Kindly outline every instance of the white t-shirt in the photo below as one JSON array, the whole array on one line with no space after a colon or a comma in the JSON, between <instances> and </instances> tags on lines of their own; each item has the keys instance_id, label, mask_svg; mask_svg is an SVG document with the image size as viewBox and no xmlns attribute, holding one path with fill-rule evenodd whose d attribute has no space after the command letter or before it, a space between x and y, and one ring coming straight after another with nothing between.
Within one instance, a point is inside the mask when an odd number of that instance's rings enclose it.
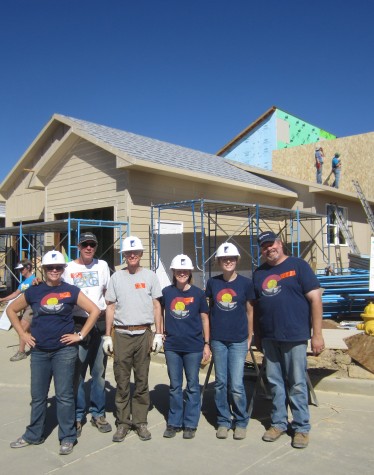
<instances>
[{"instance_id":1,"label":"white t-shirt","mask_svg":"<svg viewBox=\"0 0 374 475\"><path fill-rule=\"evenodd\" d=\"M108 264L102 260L94 259L90 265L79 264L74 261L69 262L62 277L65 282L79 287L82 292L102 310L106 310L105 293L108 286L110 278L110 273ZM74 315L77 316L87 317L87 313L77 306L74 310Z\"/></svg>"}]
</instances>

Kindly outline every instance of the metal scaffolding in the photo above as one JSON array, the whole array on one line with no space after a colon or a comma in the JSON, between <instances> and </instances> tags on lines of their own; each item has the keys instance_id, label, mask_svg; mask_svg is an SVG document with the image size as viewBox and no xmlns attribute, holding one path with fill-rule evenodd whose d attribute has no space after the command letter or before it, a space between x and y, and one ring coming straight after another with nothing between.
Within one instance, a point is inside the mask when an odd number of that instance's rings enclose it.
<instances>
[{"instance_id":1,"label":"metal scaffolding","mask_svg":"<svg viewBox=\"0 0 374 475\"><path fill-rule=\"evenodd\" d=\"M62 238L51 247L59 250L64 246L67 261L77 258L79 254L78 243L79 235L85 230L91 230L97 228L108 228L114 230L115 239L104 248L103 247L99 259L110 250L115 247L120 249L125 236L129 234L129 222L121 222L74 218L70 218L48 222L27 223L25 224L21 223L17 226L0 228L0 267L3 271L3 280L7 282L11 277L18 281L18 277L13 272L14 263L22 259L26 258L32 261L35 270L40 262L40 260L45 251L45 234L50 233L59 234ZM122 254L119 254L120 263L122 263Z\"/></svg>"},{"instance_id":2,"label":"metal scaffolding","mask_svg":"<svg viewBox=\"0 0 374 475\"><path fill-rule=\"evenodd\" d=\"M329 265L330 259L329 246L324 246L323 241L324 231L327 225L327 215L296 210L255 204L217 201L201 199L183 201L151 205L151 266L154 271L158 269L162 252L160 248L160 225L166 212L173 210L185 211L189 213L193 231L193 244L196 267L202 274L203 285L205 286L207 277L211 275L211 264L217 245L218 239L224 237L224 241L232 241L240 248L241 252L248 256L250 260L252 273L260 263L260 256L257 244L257 235L277 224L278 228L278 234L282 236L287 248L288 254L304 258L316 245L322 253L324 263ZM234 218L240 218L237 229L228 231L221 222L224 218ZM314 236L306 226L306 222L318 221L318 231ZM309 237L303 248L301 246L301 230ZM238 242L238 236L245 237L244 244Z\"/></svg>"}]
</instances>

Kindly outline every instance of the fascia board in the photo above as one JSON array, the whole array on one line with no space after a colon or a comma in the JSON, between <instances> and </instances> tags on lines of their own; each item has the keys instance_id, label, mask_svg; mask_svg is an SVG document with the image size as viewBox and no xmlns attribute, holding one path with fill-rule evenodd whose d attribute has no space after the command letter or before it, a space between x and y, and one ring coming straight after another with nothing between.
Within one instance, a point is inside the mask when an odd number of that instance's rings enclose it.
<instances>
[{"instance_id":1,"label":"fascia board","mask_svg":"<svg viewBox=\"0 0 374 475\"><path fill-rule=\"evenodd\" d=\"M245 190L251 192L279 197L293 198L297 198L297 193L290 191L281 191L268 188L243 182L217 177L207 174L184 170L183 179L185 180L216 184L216 185ZM153 173L181 178L181 174L182 170L179 168L175 168L141 160L139 160L136 164L131 167L132 169L147 170Z\"/></svg>"},{"instance_id":2,"label":"fascia board","mask_svg":"<svg viewBox=\"0 0 374 475\"><path fill-rule=\"evenodd\" d=\"M11 170L0 185L0 193L4 191L5 193L11 189L13 180L17 179L18 175L23 172L25 168L28 168L29 163L28 163L30 155L35 148L39 147L40 142L43 140L43 137L46 132L52 125L55 121L55 116L53 116L43 128L24 153Z\"/></svg>"},{"instance_id":3,"label":"fascia board","mask_svg":"<svg viewBox=\"0 0 374 475\"><path fill-rule=\"evenodd\" d=\"M33 175L30 181L29 188L36 189L43 189L45 184L46 179L58 163L62 156L66 154L68 150L72 148L79 138L73 131L69 130L61 140L55 142L42 157L32 171Z\"/></svg>"}]
</instances>

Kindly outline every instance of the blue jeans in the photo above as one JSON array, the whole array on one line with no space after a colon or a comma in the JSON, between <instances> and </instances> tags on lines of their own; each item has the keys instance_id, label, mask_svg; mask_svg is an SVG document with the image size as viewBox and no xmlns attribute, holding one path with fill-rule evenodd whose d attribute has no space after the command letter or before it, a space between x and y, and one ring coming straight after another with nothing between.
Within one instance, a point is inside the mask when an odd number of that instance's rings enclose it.
<instances>
[{"instance_id":1,"label":"blue jeans","mask_svg":"<svg viewBox=\"0 0 374 475\"><path fill-rule=\"evenodd\" d=\"M341 170L340 168L335 168L337 169L333 169L333 172L335 176L334 183L333 181L332 187L339 189L340 178Z\"/></svg>"},{"instance_id":2,"label":"blue jeans","mask_svg":"<svg viewBox=\"0 0 374 475\"><path fill-rule=\"evenodd\" d=\"M244 373L244 365L248 349L248 340L237 343L233 343L216 340L211 340L211 348L215 370L215 401L217 413L217 420L218 426L223 426L229 428L232 426L246 428L248 424L249 418L246 408L247 402L243 379ZM229 396L231 401L227 397Z\"/></svg>"},{"instance_id":3,"label":"blue jeans","mask_svg":"<svg viewBox=\"0 0 374 475\"><path fill-rule=\"evenodd\" d=\"M76 401L76 420L80 421L85 418L86 410L86 397L84 383L88 367L90 368L91 381L90 392L90 403L89 412L93 417L97 418L105 415L105 403L106 399L105 386L105 374L107 362L107 357L103 350L103 341L100 333L95 326L89 334L89 340L86 344L84 340L79 346L79 348L76 372L76 377L78 380L78 385Z\"/></svg>"},{"instance_id":4,"label":"blue jeans","mask_svg":"<svg viewBox=\"0 0 374 475\"><path fill-rule=\"evenodd\" d=\"M316 169L316 180L317 184L322 184L322 164L321 167Z\"/></svg>"},{"instance_id":5,"label":"blue jeans","mask_svg":"<svg viewBox=\"0 0 374 475\"><path fill-rule=\"evenodd\" d=\"M30 363L31 373L31 413L30 422L23 437L26 441L32 444L37 444L43 442L47 409L47 399L52 376L54 380L57 416L59 426L58 435L60 442L76 442L75 409L73 383L74 373L77 354L77 346L67 346L60 349L52 351L42 351L35 348L31 349L31 359Z\"/></svg>"},{"instance_id":6,"label":"blue jeans","mask_svg":"<svg viewBox=\"0 0 374 475\"><path fill-rule=\"evenodd\" d=\"M293 418L291 425L292 429L301 432L309 432L310 428L309 418L308 397L308 391L306 379L307 360L306 356L307 346L307 342L282 342L264 339L262 344L266 361L266 374L270 387L272 398L271 425L283 431L287 430L288 418L287 402L289 403Z\"/></svg>"},{"instance_id":7,"label":"blue jeans","mask_svg":"<svg viewBox=\"0 0 374 475\"><path fill-rule=\"evenodd\" d=\"M199 379L199 371L202 358L202 351L191 353L171 351L165 351L166 362L170 381L169 398L169 402L168 425L180 428L182 427L195 429L197 428L200 416L201 405ZM183 369L185 373L187 382L185 394L186 398L184 409L183 396Z\"/></svg>"}]
</instances>

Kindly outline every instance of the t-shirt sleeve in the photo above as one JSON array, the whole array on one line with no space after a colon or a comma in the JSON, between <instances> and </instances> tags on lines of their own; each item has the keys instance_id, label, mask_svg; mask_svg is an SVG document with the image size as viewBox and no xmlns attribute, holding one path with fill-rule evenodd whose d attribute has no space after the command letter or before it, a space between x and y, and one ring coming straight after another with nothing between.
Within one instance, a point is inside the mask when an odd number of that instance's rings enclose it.
<instances>
[{"instance_id":1,"label":"t-shirt sleeve","mask_svg":"<svg viewBox=\"0 0 374 475\"><path fill-rule=\"evenodd\" d=\"M23 294L24 294L25 299L28 304L30 304L30 297L29 292L30 294L30 288L29 288L25 290Z\"/></svg>"},{"instance_id":2,"label":"t-shirt sleeve","mask_svg":"<svg viewBox=\"0 0 374 475\"><path fill-rule=\"evenodd\" d=\"M107 289L109 284L110 278L110 270L108 265L104 260L105 264L105 268L103 274L103 286L106 290Z\"/></svg>"},{"instance_id":3,"label":"t-shirt sleeve","mask_svg":"<svg viewBox=\"0 0 374 475\"><path fill-rule=\"evenodd\" d=\"M105 300L111 302L116 302L117 300L114 283L115 275L114 273L113 275L109 281L107 290L105 294Z\"/></svg>"},{"instance_id":4,"label":"t-shirt sleeve","mask_svg":"<svg viewBox=\"0 0 374 475\"><path fill-rule=\"evenodd\" d=\"M161 287L157 276L154 272L153 274L154 276L153 278L151 292L152 299L157 299L162 296Z\"/></svg>"},{"instance_id":5,"label":"t-shirt sleeve","mask_svg":"<svg viewBox=\"0 0 374 475\"><path fill-rule=\"evenodd\" d=\"M202 291L201 290L200 299L200 313L209 313L209 307L207 302L205 293Z\"/></svg>"},{"instance_id":6,"label":"t-shirt sleeve","mask_svg":"<svg viewBox=\"0 0 374 475\"><path fill-rule=\"evenodd\" d=\"M320 288L320 284L319 281L313 271L309 265L309 264L302 260L300 262L300 271L301 281L302 291L304 295L309 292L316 289Z\"/></svg>"}]
</instances>

